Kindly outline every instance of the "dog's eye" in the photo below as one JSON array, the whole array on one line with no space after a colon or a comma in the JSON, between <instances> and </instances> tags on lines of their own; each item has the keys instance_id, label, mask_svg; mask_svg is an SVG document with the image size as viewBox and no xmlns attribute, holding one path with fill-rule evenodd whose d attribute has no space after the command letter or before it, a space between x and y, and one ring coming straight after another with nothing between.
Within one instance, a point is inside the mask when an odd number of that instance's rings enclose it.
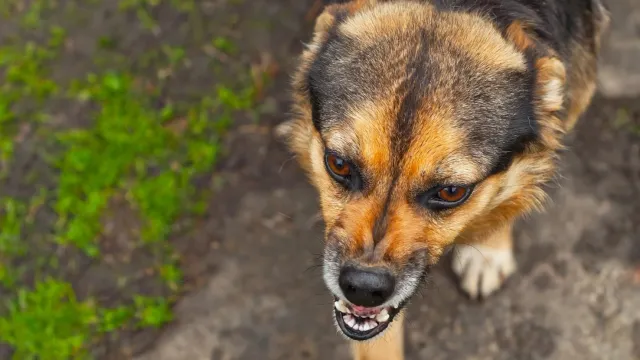
<instances>
[{"instance_id":1,"label":"dog's eye","mask_svg":"<svg viewBox=\"0 0 640 360\"><path fill-rule=\"evenodd\" d=\"M419 195L417 199L422 205L432 210L440 210L452 208L460 205L468 199L472 191L473 186L455 186L451 185L447 186L435 187Z\"/></svg>"},{"instance_id":2,"label":"dog's eye","mask_svg":"<svg viewBox=\"0 0 640 360\"><path fill-rule=\"evenodd\" d=\"M438 191L437 195L441 200L452 203L459 201L464 198L467 193L468 189L464 187L458 186L450 186L443 188Z\"/></svg>"},{"instance_id":3,"label":"dog's eye","mask_svg":"<svg viewBox=\"0 0 640 360\"><path fill-rule=\"evenodd\" d=\"M327 166L329 170L333 175L344 178L348 177L351 173L351 167L349 163L343 159L333 154L326 154L326 160Z\"/></svg>"},{"instance_id":4,"label":"dog's eye","mask_svg":"<svg viewBox=\"0 0 640 360\"><path fill-rule=\"evenodd\" d=\"M325 156L325 164L328 172L334 180L346 188L353 190L359 190L362 186L362 181L359 173L354 165L348 161L328 151Z\"/></svg>"}]
</instances>

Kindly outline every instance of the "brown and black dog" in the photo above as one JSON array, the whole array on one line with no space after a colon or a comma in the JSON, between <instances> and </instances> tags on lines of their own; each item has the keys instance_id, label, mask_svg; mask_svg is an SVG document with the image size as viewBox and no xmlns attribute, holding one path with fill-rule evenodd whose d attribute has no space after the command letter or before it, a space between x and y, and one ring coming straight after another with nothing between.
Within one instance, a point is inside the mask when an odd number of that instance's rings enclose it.
<instances>
[{"instance_id":1,"label":"brown and black dog","mask_svg":"<svg viewBox=\"0 0 640 360\"><path fill-rule=\"evenodd\" d=\"M326 226L323 272L326 285L335 298L334 318L341 332L354 342L355 359L403 359L402 311L434 263L454 244L452 268L460 278L461 288L473 298L485 297L495 291L516 268L512 247L512 225L517 218L542 206L546 196L542 186L554 177L564 134L571 129L590 102L595 89L596 66L601 36L609 21L608 12L599 0L356 0L330 2L316 19L314 35L304 52L294 77L294 118L278 126L276 132L284 138L317 189Z\"/></svg>"}]
</instances>

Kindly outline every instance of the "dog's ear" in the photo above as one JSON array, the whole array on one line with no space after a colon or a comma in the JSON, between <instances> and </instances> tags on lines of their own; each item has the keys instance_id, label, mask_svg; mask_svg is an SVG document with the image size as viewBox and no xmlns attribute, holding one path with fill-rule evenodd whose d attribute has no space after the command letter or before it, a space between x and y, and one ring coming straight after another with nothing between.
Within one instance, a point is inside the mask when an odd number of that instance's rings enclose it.
<instances>
[{"instance_id":1,"label":"dog's ear","mask_svg":"<svg viewBox=\"0 0 640 360\"><path fill-rule=\"evenodd\" d=\"M611 13L608 7L600 0L592 0L592 7L594 28L595 48L596 52L600 51L602 37L609 29L611 21Z\"/></svg>"},{"instance_id":2,"label":"dog's ear","mask_svg":"<svg viewBox=\"0 0 640 360\"><path fill-rule=\"evenodd\" d=\"M316 18L314 31L316 35L319 34L325 33L342 20L362 10L373 6L380 1L376 0L353 0L351 1L334 1L329 5L326 6L320 15Z\"/></svg>"},{"instance_id":3,"label":"dog's ear","mask_svg":"<svg viewBox=\"0 0 640 360\"><path fill-rule=\"evenodd\" d=\"M565 83L566 81L565 67L561 60L556 57L549 56L539 58L535 61L536 77L536 98L539 111L546 113L553 113L561 110L564 102Z\"/></svg>"},{"instance_id":4,"label":"dog's ear","mask_svg":"<svg viewBox=\"0 0 640 360\"><path fill-rule=\"evenodd\" d=\"M555 150L561 148L560 136L564 131L564 125L558 115L564 109L566 102L566 70L564 64L552 49L540 42L534 34L533 26L521 20L516 20L506 27L504 33L505 38L513 44L518 50L526 55L531 63L535 73L534 94L536 113L540 127L540 137L543 147Z\"/></svg>"},{"instance_id":5,"label":"dog's ear","mask_svg":"<svg viewBox=\"0 0 640 360\"><path fill-rule=\"evenodd\" d=\"M520 51L524 52L530 50L535 46L535 42L533 36L529 31L531 27L521 20L516 20L506 27L504 34L507 40L508 40Z\"/></svg>"},{"instance_id":6,"label":"dog's ear","mask_svg":"<svg viewBox=\"0 0 640 360\"><path fill-rule=\"evenodd\" d=\"M566 130L559 114L565 110L566 96L566 72L564 64L558 57L552 56L544 56L535 60L535 83L534 87L535 109L538 120L540 134L539 137L544 148L548 150L560 150L562 147L560 140L562 135Z\"/></svg>"},{"instance_id":7,"label":"dog's ear","mask_svg":"<svg viewBox=\"0 0 640 360\"><path fill-rule=\"evenodd\" d=\"M564 89L566 81L565 67L563 63L549 47L540 43L531 30L532 26L521 20L516 20L506 27L504 34L507 40L511 42L518 50L526 54L532 63L536 73L536 99L539 107L539 111L546 113L555 112L560 110L564 102Z\"/></svg>"},{"instance_id":8,"label":"dog's ear","mask_svg":"<svg viewBox=\"0 0 640 360\"><path fill-rule=\"evenodd\" d=\"M322 46L328 39L331 32L342 22L361 11L369 8L386 0L354 0L350 1L330 1L331 4L326 6L320 15L316 18L313 38L302 53L299 64L293 78L293 119L284 122L273 129L276 137L285 142L289 148L296 156L299 163L306 172L311 173L311 147L318 135L313 125L308 83L308 71Z\"/></svg>"}]
</instances>

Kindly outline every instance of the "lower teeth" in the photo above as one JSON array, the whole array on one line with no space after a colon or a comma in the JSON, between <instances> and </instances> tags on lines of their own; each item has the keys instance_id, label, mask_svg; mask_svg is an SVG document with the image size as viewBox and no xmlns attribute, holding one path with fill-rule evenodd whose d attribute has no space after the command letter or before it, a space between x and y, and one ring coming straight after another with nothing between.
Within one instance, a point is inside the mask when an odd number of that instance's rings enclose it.
<instances>
[{"instance_id":1,"label":"lower teeth","mask_svg":"<svg viewBox=\"0 0 640 360\"><path fill-rule=\"evenodd\" d=\"M376 328L382 323L387 322L390 318L389 310L386 307L375 314L358 316L341 300L335 302L334 306L337 311L342 314L344 323L348 327L357 331L369 331Z\"/></svg>"},{"instance_id":2,"label":"lower teeth","mask_svg":"<svg viewBox=\"0 0 640 360\"><path fill-rule=\"evenodd\" d=\"M362 331L369 331L375 328L379 325L376 321L363 319L361 318L357 318L349 314L345 314L343 317L344 323L349 327L355 330Z\"/></svg>"}]
</instances>

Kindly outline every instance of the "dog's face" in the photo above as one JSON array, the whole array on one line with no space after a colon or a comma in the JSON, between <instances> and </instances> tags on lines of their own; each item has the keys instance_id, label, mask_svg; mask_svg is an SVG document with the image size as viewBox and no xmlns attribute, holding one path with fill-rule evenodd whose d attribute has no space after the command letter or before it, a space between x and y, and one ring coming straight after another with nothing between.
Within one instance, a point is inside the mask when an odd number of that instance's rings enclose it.
<instances>
[{"instance_id":1,"label":"dog's face","mask_svg":"<svg viewBox=\"0 0 640 360\"><path fill-rule=\"evenodd\" d=\"M463 240L468 232L490 231L493 225L537 203L541 195L538 186L552 166L543 155L541 137L551 138L540 118L558 99L562 83L531 65L520 50L509 41L488 21L474 15L438 11L429 5L410 2L374 4L370 1L357 1L347 5L330 7L318 20L314 41L303 55L303 61L296 78L296 118L289 126L290 144L318 190L326 229L326 244L324 254L324 280L336 299L335 314L338 326L350 339L361 340L372 338L384 330L415 292L428 269L452 243Z\"/></svg>"}]
</instances>

